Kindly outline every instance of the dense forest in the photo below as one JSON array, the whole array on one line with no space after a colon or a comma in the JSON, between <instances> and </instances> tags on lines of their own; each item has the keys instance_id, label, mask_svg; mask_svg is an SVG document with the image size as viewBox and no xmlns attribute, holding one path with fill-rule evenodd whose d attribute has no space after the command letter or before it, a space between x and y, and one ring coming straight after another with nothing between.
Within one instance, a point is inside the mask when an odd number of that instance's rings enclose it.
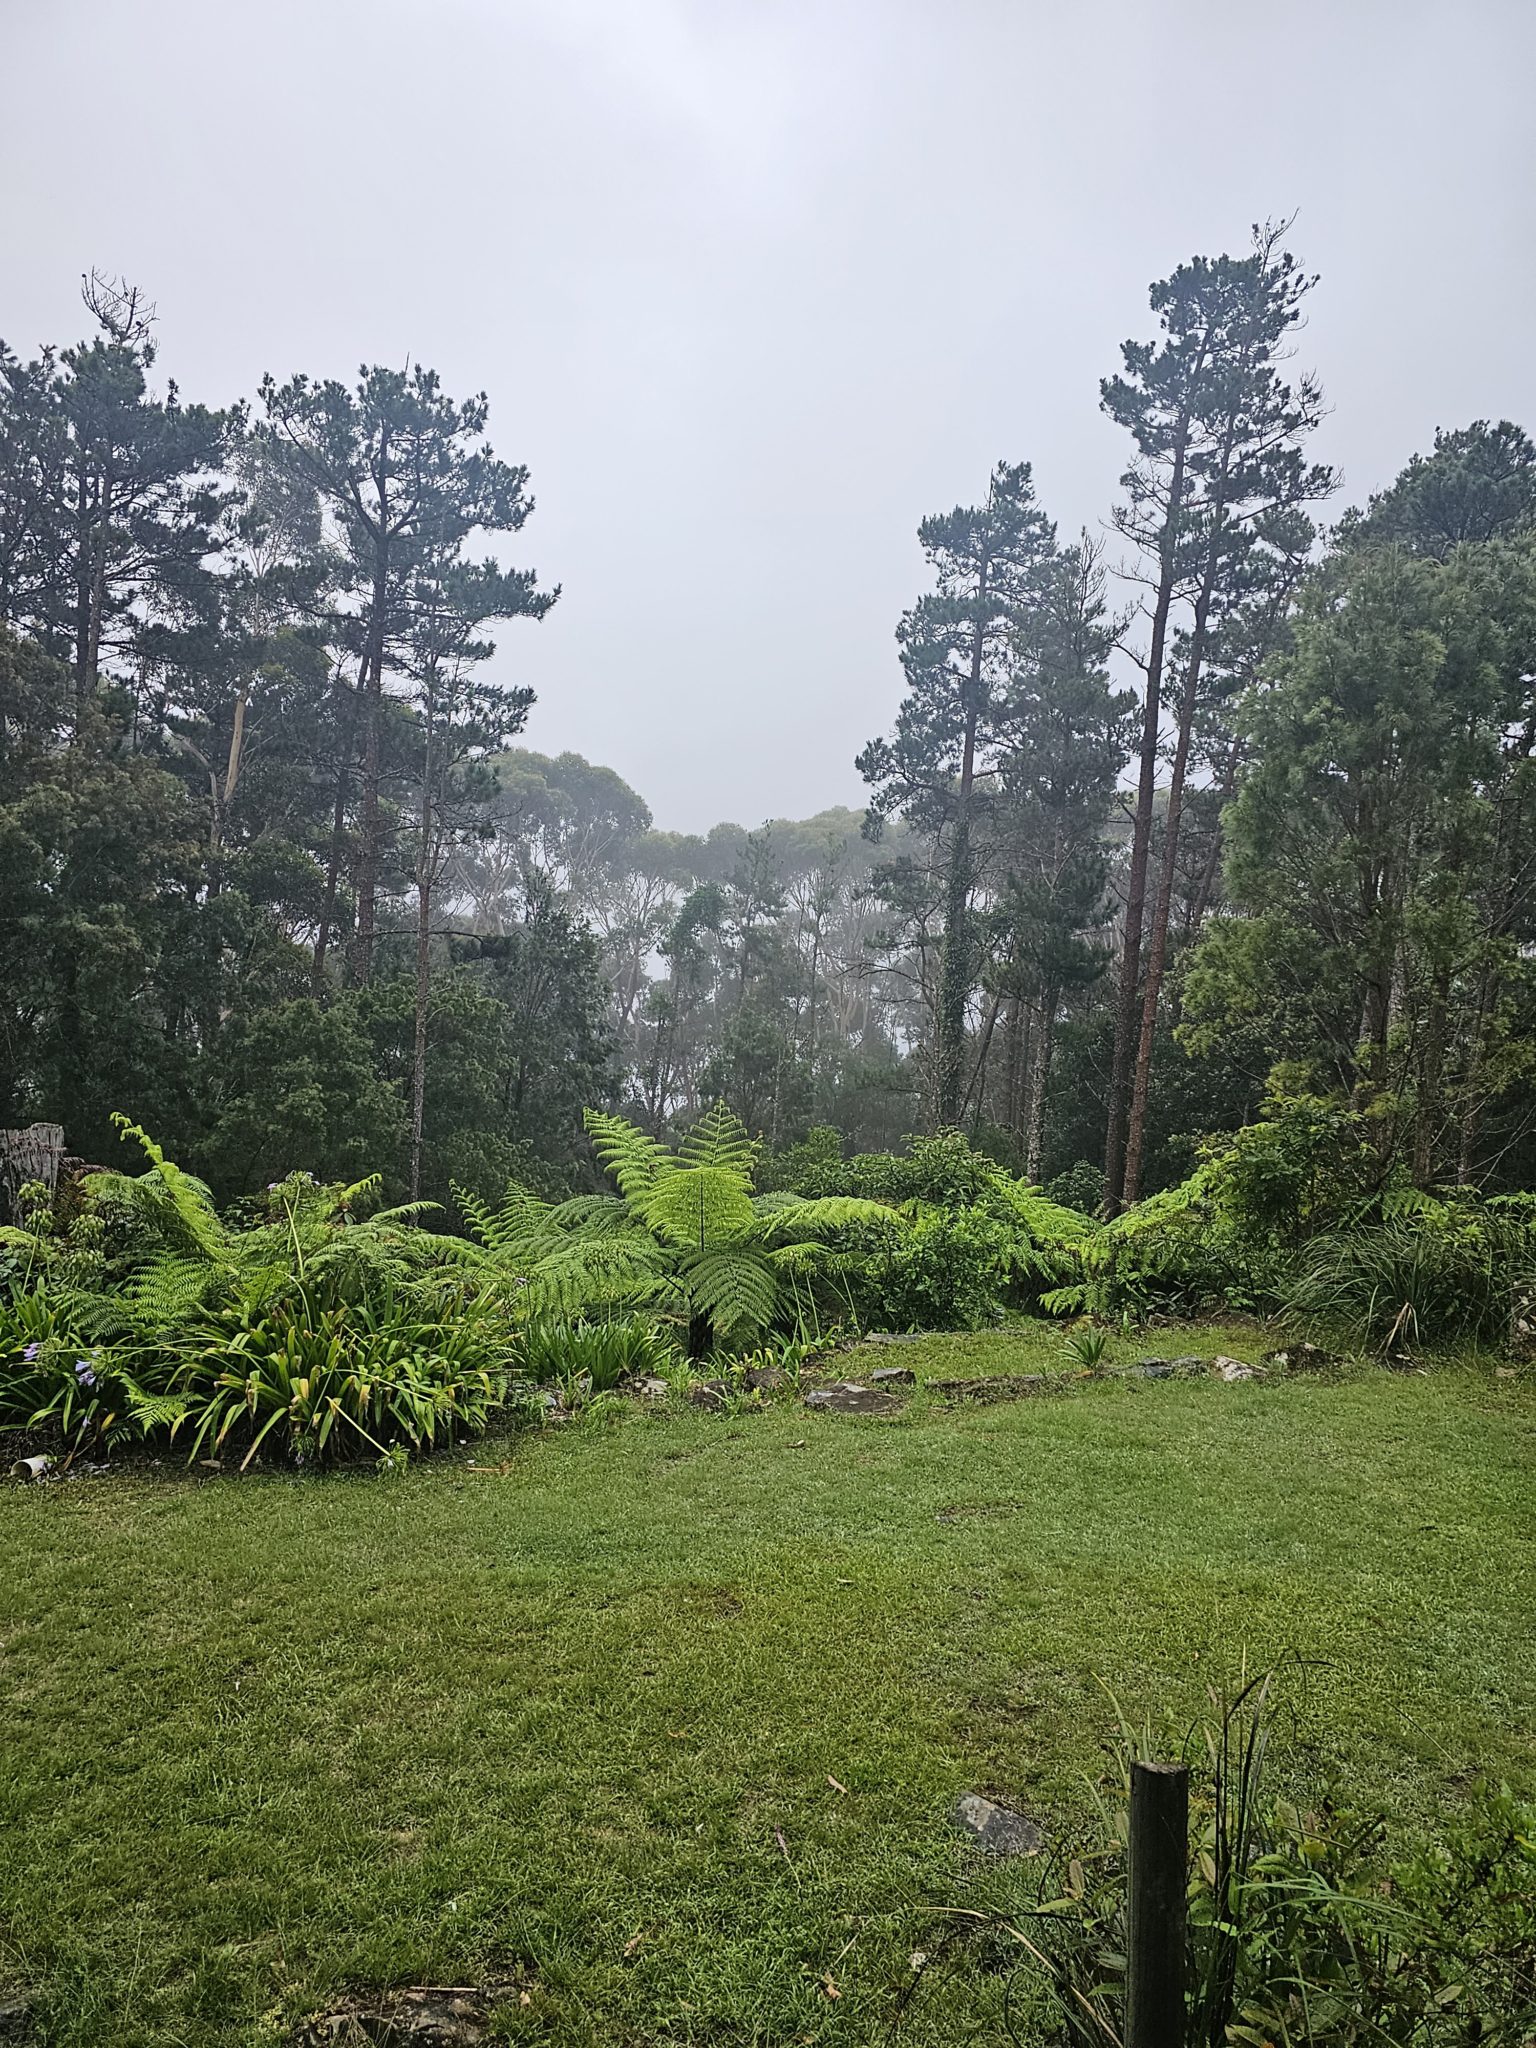
<instances>
[{"instance_id":1,"label":"dense forest","mask_svg":"<svg viewBox=\"0 0 1536 2048\"><path fill-rule=\"evenodd\" d=\"M492 453L486 397L451 398L427 368L265 378L254 398L210 407L157 380L154 311L130 284L87 279L88 337L29 356L0 349L0 1127L58 1121L74 1154L104 1160L123 1110L230 1199L303 1167L327 1181L381 1168L397 1193L589 1183L581 1109L605 1108L663 1136L725 1102L774 1155L898 1149L907 1135L949 1128L1075 1206L1115 1211L1189 1173L1209 1138L1296 1103L1348 1112L1386 1182L1507 1188L1536 1184L1536 447L1510 422L1452 425L1364 507L1343 511L1338 478L1308 450L1325 401L1295 360L1312 280L1270 228L1243 255L1194 259L1152 287L1146 337L1127 341L1099 400L1125 436L1125 472L1101 533L1062 538L1024 461L1000 461L969 504L921 522L929 581L897 624L890 727L859 754L868 808L679 836L609 767L520 747L532 693L516 684L518 644L562 594L517 565L534 502L527 470Z\"/></svg>"}]
</instances>

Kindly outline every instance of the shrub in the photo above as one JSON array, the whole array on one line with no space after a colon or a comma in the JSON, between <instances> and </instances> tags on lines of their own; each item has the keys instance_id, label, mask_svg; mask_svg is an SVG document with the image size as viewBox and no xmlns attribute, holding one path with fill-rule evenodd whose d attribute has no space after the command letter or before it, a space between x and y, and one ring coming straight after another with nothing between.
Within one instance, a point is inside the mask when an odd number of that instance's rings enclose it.
<instances>
[{"instance_id":1,"label":"shrub","mask_svg":"<svg viewBox=\"0 0 1536 2048\"><path fill-rule=\"evenodd\" d=\"M970 1329L997 1320L1006 1310L1017 1245L1015 1234L995 1218L979 1212L954 1213L941 1207L918 1208L901 1240L883 1259L872 1260L859 1276L855 1290L861 1321L879 1327L934 1329Z\"/></svg>"},{"instance_id":2,"label":"shrub","mask_svg":"<svg viewBox=\"0 0 1536 2048\"><path fill-rule=\"evenodd\" d=\"M35 1211L2 1236L15 1291L0 1323L0 1419L10 1426L55 1427L76 1447L134 1432L190 1443L192 1458L238 1442L248 1455L269 1442L304 1463L367 1449L426 1448L456 1429L478 1429L507 1395L511 1328L499 1275L474 1272L472 1248L414 1227L415 1209L366 1216L378 1183L329 1188L294 1173L231 1221L219 1215L205 1186L166 1158L143 1131L119 1120L149 1159L149 1173L91 1175L84 1203L61 1225Z\"/></svg>"},{"instance_id":3,"label":"shrub","mask_svg":"<svg viewBox=\"0 0 1536 2048\"><path fill-rule=\"evenodd\" d=\"M1286 1307L1303 1321L1380 1349L1463 1342L1511 1345L1527 1305L1536 1294L1536 1231L1518 1212L1463 1198L1447 1201L1426 1197L1401 1206L1380 1221L1321 1236L1307 1246L1286 1291Z\"/></svg>"},{"instance_id":4,"label":"shrub","mask_svg":"<svg viewBox=\"0 0 1536 2048\"><path fill-rule=\"evenodd\" d=\"M906 1239L867 1247L864 1257L845 1270L849 1293L861 1322L920 1328L971 1328L995 1320L1009 1310L1038 1306L1044 1291L1080 1278L1081 1251L1098 1233L1094 1221L1006 1173L955 1130L909 1139L907 1153L864 1154L843 1160L830 1130L820 1130L774 1163L782 1180L804 1195L844 1195L891 1204L910 1225Z\"/></svg>"},{"instance_id":5,"label":"shrub","mask_svg":"<svg viewBox=\"0 0 1536 2048\"><path fill-rule=\"evenodd\" d=\"M245 1446L245 1463L273 1436L295 1463L312 1464L366 1448L381 1456L394 1444L425 1451L460 1428L478 1433L508 1397L508 1343L484 1313L427 1321L412 1303L393 1300L325 1305L303 1294L260 1307L236 1302L184 1333L165 1400L181 1403L181 1412L170 1418L171 1436L184 1432L192 1438L190 1456L218 1456L232 1437ZM157 1401L155 1421L167 1420L166 1406Z\"/></svg>"},{"instance_id":6,"label":"shrub","mask_svg":"<svg viewBox=\"0 0 1536 2048\"><path fill-rule=\"evenodd\" d=\"M559 1384L569 1390L582 1381L591 1392L610 1391L624 1381L660 1372L674 1362L675 1350L655 1319L635 1314L610 1321L565 1320L546 1314L530 1316L515 1332L515 1353L521 1373L535 1385Z\"/></svg>"}]
</instances>

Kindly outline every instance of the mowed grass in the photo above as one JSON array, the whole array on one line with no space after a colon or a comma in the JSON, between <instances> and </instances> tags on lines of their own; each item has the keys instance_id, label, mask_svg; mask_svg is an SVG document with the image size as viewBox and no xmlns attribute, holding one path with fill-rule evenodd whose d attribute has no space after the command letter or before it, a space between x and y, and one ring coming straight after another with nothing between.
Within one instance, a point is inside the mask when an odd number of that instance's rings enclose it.
<instances>
[{"instance_id":1,"label":"mowed grass","mask_svg":"<svg viewBox=\"0 0 1536 2048\"><path fill-rule=\"evenodd\" d=\"M559 2044L863 2044L886 2039L913 1948L935 1949L945 1907L1027 1890L1033 1874L978 1870L947 1818L957 1794L976 1786L1021 1803L1060 1841L1080 1839L1118 1701L1179 1744L1223 1675L1293 1653L1312 1662L1281 1728L1297 1768L1387 1804L1406 1831L1432 1822L1475 1771L1533 1784L1536 1408L1529 1385L1470 1368L1407 1376L1363 1369L1335 1379L1111 1381L1000 1405L944 1407L920 1389L897 1420L815 1417L790 1400L753 1414L607 1412L543 1435L470 1448L399 1478L188 1475L172 1465L1 1493L0 1977L41 1991L46 2042L222 2045L274 2041L350 1987L418 1981L502 1984L498 2039ZM961 1956L903 2014L899 2039L910 2044L1001 2041L1001 1978ZM841 1364L912 1363L921 1377L1062 1368L1060 1339L1042 1331L925 1341ZM1118 1352L1259 1352L1256 1332L1174 1331Z\"/></svg>"}]
</instances>

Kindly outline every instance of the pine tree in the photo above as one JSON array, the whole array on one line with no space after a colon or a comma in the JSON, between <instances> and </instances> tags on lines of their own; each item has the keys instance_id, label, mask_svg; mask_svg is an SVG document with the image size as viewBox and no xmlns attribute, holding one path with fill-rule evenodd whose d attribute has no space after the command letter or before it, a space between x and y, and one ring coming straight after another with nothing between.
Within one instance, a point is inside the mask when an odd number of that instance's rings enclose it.
<instances>
[{"instance_id":1,"label":"pine tree","mask_svg":"<svg viewBox=\"0 0 1536 2048\"><path fill-rule=\"evenodd\" d=\"M1013 638L1036 600L1039 575L1054 549L1054 527L1036 505L1030 464L998 463L984 505L928 518L918 536L937 583L903 618L897 633L908 690L891 737L870 742L855 763L871 787L870 814L873 830L897 810L936 843L942 872L942 941L934 1027L933 1115L940 1126L958 1121L964 1103L967 1017L980 966L971 906L976 883L975 838L981 782L995 777L1003 734Z\"/></svg>"},{"instance_id":2,"label":"pine tree","mask_svg":"<svg viewBox=\"0 0 1536 2048\"><path fill-rule=\"evenodd\" d=\"M1137 798L1132 833L1106 1149L1106 1204L1112 1209L1135 1199L1138 1188L1153 1044L1164 968L1184 789L1208 635L1251 551L1263 542L1267 522L1283 524L1334 487L1331 471L1304 463L1300 444L1321 416L1321 396L1310 376L1289 385L1279 373L1286 345L1313 282L1281 246L1284 229L1256 227L1249 257L1196 258L1150 290L1164 340L1123 345L1124 372L1101 385L1104 410L1136 440L1137 458L1122 479L1125 496L1114 523L1141 555L1151 596ZM1149 926L1146 914L1165 675L1176 604L1190 606L1162 862Z\"/></svg>"},{"instance_id":3,"label":"pine tree","mask_svg":"<svg viewBox=\"0 0 1536 2048\"><path fill-rule=\"evenodd\" d=\"M262 382L263 433L324 501L343 560L349 608L337 627L355 663L354 694L360 716L360 778L355 926L350 966L352 979L366 984L372 974L379 894L388 829L382 801L385 677L402 666L402 647L410 628L412 583L432 556L451 558L476 529L492 534L518 531L533 508L525 469L498 461L484 439L489 405L483 393L459 405L444 395L435 372L419 366L409 372L365 367L354 391L333 380L318 383L300 374L281 387L269 376ZM334 901L336 870L342 855L342 800L339 795L328 895ZM330 934L325 928L316 949L323 959Z\"/></svg>"}]
</instances>

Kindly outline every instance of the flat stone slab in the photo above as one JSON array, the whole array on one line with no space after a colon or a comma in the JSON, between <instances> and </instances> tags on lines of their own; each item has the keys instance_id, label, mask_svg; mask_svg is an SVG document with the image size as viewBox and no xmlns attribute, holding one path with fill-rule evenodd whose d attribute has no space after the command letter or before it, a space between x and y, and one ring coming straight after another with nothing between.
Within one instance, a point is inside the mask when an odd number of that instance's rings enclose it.
<instances>
[{"instance_id":1,"label":"flat stone slab","mask_svg":"<svg viewBox=\"0 0 1536 2048\"><path fill-rule=\"evenodd\" d=\"M910 1386L915 1385L915 1372L911 1368L893 1365L874 1368L869 1375L870 1384L881 1387Z\"/></svg>"},{"instance_id":2,"label":"flat stone slab","mask_svg":"<svg viewBox=\"0 0 1536 2048\"><path fill-rule=\"evenodd\" d=\"M895 1345L918 1342L921 1334L916 1332L895 1333L878 1331L865 1333L858 1341L864 1345Z\"/></svg>"},{"instance_id":3,"label":"flat stone slab","mask_svg":"<svg viewBox=\"0 0 1536 2048\"><path fill-rule=\"evenodd\" d=\"M24 1991L0 1992L0 2040L21 2042L32 2037L34 2021L38 2018L37 2002L32 1992Z\"/></svg>"},{"instance_id":4,"label":"flat stone slab","mask_svg":"<svg viewBox=\"0 0 1536 2048\"><path fill-rule=\"evenodd\" d=\"M1343 1357L1309 1341L1299 1340L1265 1354L1265 1363L1291 1371L1325 1371L1339 1368L1347 1362Z\"/></svg>"},{"instance_id":5,"label":"flat stone slab","mask_svg":"<svg viewBox=\"0 0 1536 2048\"><path fill-rule=\"evenodd\" d=\"M1172 1358L1148 1357L1137 1361L1130 1369L1132 1373L1148 1379L1164 1379L1202 1375L1209 1369L1209 1361L1199 1355L1187 1354Z\"/></svg>"},{"instance_id":6,"label":"flat stone slab","mask_svg":"<svg viewBox=\"0 0 1536 2048\"><path fill-rule=\"evenodd\" d=\"M880 1388L856 1382L844 1382L814 1389L806 1395L804 1406L818 1412L864 1415L887 1415L897 1412L901 1405L897 1396Z\"/></svg>"},{"instance_id":7,"label":"flat stone slab","mask_svg":"<svg viewBox=\"0 0 1536 2048\"><path fill-rule=\"evenodd\" d=\"M1008 1374L958 1379L930 1380L926 1383L930 1390L950 1400L965 1400L984 1403L1066 1393L1068 1384L1057 1376L1037 1374Z\"/></svg>"},{"instance_id":8,"label":"flat stone slab","mask_svg":"<svg viewBox=\"0 0 1536 2048\"><path fill-rule=\"evenodd\" d=\"M471 1987L412 1987L356 1998L308 2022L294 2038L300 2048L352 2048L352 2044L379 2044L379 2048L478 2048L489 2040L490 2015L482 1993Z\"/></svg>"},{"instance_id":9,"label":"flat stone slab","mask_svg":"<svg viewBox=\"0 0 1536 2048\"><path fill-rule=\"evenodd\" d=\"M974 1792L968 1792L960 1796L952 1814L956 1825L984 1854L1000 1858L1035 1855L1045 1848L1045 1839L1038 1825L1025 1815Z\"/></svg>"}]
</instances>

